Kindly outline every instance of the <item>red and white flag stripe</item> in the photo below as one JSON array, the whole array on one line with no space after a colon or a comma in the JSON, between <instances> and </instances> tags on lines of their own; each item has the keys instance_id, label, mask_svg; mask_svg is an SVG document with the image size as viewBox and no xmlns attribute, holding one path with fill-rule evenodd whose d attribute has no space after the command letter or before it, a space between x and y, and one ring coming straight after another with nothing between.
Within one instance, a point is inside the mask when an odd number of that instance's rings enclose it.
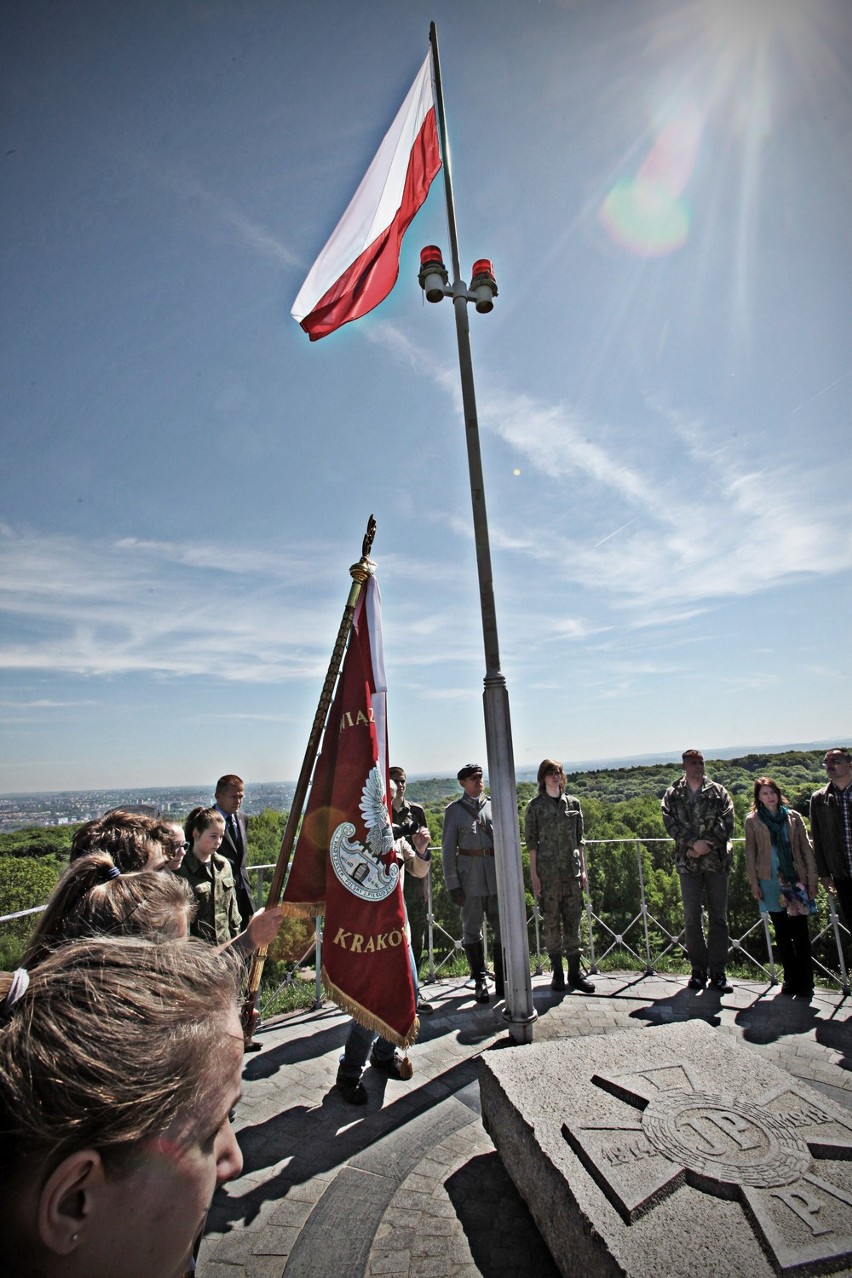
<instances>
[{"instance_id":1,"label":"red and white flag stripe","mask_svg":"<svg viewBox=\"0 0 852 1278\"><path fill-rule=\"evenodd\" d=\"M294 303L291 313L313 342L375 308L390 292L398 278L401 241L410 223L425 200L431 184L441 166L432 81L432 59L430 51L392 125L346 211L310 271Z\"/></svg>"}]
</instances>

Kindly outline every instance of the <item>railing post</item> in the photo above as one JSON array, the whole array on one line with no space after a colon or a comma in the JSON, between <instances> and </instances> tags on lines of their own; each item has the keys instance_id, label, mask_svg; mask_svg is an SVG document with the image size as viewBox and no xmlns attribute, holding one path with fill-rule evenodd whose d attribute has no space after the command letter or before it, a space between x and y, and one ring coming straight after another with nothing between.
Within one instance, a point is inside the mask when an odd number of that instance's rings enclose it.
<instances>
[{"instance_id":1,"label":"railing post","mask_svg":"<svg viewBox=\"0 0 852 1278\"><path fill-rule=\"evenodd\" d=\"M592 907L590 882L587 871L586 877L587 881L584 893L585 910L586 910L589 933L589 970L591 974L597 974L597 967L595 957L593 922L593 911Z\"/></svg>"},{"instance_id":2,"label":"railing post","mask_svg":"<svg viewBox=\"0 0 852 1278\"><path fill-rule=\"evenodd\" d=\"M777 985L777 980L776 969L769 925L768 913L761 911L761 915L764 928L766 945L770 968L770 986Z\"/></svg>"},{"instance_id":3,"label":"railing post","mask_svg":"<svg viewBox=\"0 0 852 1278\"><path fill-rule=\"evenodd\" d=\"M428 967L429 981L434 982L436 975L434 960L434 922L433 903L432 874L431 869L427 877L427 926L428 948Z\"/></svg>"},{"instance_id":4,"label":"railing post","mask_svg":"<svg viewBox=\"0 0 852 1278\"><path fill-rule=\"evenodd\" d=\"M315 915L315 994L314 1011L322 1007L323 995L321 974L322 966L323 923L323 915Z\"/></svg>"},{"instance_id":5,"label":"railing post","mask_svg":"<svg viewBox=\"0 0 852 1278\"><path fill-rule=\"evenodd\" d=\"M828 896L830 917L834 933L837 950L839 967L841 978L842 992L847 995L850 993L849 979L845 961L840 933L840 926L833 894L829 892Z\"/></svg>"},{"instance_id":6,"label":"railing post","mask_svg":"<svg viewBox=\"0 0 852 1278\"><path fill-rule=\"evenodd\" d=\"M651 954L648 921L648 909L645 891L644 877L641 852L642 850L640 841L637 837L636 844L636 851L639 876L641 902L640 906L643 922L646 956L645 975L654 975L654 968L651 962Z\"/></svg>"},{"instance_id":7,"label":"railing post","mask_svg":"<svg viewBox=\"0 0 852 1278\"><path fill-rule=\"evenodd\" d=\"M535 969L536 975L542 975L543 971L541 957L541 951L540 928L541 916L537 899L534 898L533 905L533 916L535 933L536 967Z\"/></svg>"}]
</instances>

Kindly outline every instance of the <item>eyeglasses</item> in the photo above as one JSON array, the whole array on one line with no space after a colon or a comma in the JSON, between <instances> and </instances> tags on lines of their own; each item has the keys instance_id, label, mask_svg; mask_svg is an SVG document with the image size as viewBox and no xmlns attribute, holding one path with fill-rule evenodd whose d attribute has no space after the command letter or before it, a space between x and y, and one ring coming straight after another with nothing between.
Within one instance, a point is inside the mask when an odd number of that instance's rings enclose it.
<instances>
[{"instance_id":1,"label":"eyeglasses","mask_svg":"<svg viewBox=\"0 0 852 1278\"><path fill-rule=\"evenodd\" d=\"M174 845L174 853L176 854L182 851L187 852L191 846L188 840L187 841L179 842Z\"/></svg>"}]
</instances>

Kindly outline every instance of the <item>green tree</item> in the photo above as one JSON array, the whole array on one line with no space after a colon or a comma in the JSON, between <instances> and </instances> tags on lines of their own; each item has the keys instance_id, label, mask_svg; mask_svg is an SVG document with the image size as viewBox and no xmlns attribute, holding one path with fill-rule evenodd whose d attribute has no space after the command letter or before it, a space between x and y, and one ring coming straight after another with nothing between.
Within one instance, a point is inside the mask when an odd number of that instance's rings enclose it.
<instances>
[{"instance_id":1,"label":"green tree","mask_svg":"<svg viewBox=\"0 0 852 1278\"><path fill-rule=\"evenodd\" d=\"M289 813L266 807L261 813L251 816L248 821L248 833L247 860L249 865L275 864L277 861Z\"/></svg>"}]
</instances>

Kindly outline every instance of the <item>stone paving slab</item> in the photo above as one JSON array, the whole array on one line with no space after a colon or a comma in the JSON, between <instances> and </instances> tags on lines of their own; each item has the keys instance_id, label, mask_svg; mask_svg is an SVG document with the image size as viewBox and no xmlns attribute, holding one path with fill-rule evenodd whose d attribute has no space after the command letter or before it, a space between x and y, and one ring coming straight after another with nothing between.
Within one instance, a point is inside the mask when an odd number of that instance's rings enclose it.
<instances>
[{"instance_id":1,"label":"stone paving slab","mask_svg":"<svg viewBox=\"0 0 852 1278\"><path fill-rule=\"evenodd\" d=\"M366 1069L364 1080L370 1099L366 1107L347 1106L333 1086L349 1020L332 1005L277 1018L260 1028L262 1051L245 1058L244 1090L236 1125L245 1163L242 1176L216 1193L199 1259L199 1278L385 1278L472 1278L535 1272L538 1278L555 1278L558 1271L481 1123L476 1059L486 1052L512 1045L498 1004L479 1005L458 977L423 990L437 1011L422 1020L420 1040L411 1053L416 1074L405 1084ZM685 978L614 973L595 977L595 995L551 994L548 975L533 978L537 1043L699 1020L730 1037L852 1110L852 999L821 990L808 1005L759 983L738 983L732 996L688 991Z\"/></svg>"}]
</instances>

